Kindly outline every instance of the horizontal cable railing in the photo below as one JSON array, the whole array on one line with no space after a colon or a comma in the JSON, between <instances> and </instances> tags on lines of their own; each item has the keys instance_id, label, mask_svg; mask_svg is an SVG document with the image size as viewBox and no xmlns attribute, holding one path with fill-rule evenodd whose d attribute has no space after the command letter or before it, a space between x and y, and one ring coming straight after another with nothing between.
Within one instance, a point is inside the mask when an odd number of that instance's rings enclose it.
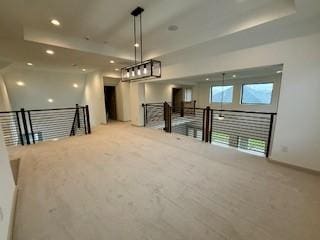
<instances>
[{"instance_id":1,"label":"horizontal cable railing","mask_svg":"<svg viewBox=\"0 0 320 240\"><path fill-rule=\"evenodd\" d=\"M19 112L13 111L11 112L0 112L0 125L1 123L4 139L6 146L10 146L15 145L22 144L23 138L22 140L20 121L21 116L20 116Z\"/></svg>"},{"instance_id":2,"label":"horizontal cable railing","mask_svg":"<svg viewBox=\"0 0 320 240\"><path fill-rule=\"evenodd\" d=\"M192 137L206 142L213 143L223 144L250 152L252 151L262 153L268 157L270 152L272 133L276 113L256 112L233 110L217 110L208 108L196 108L195 103L191 102L187 103L183 102L179 111L173 111L172 107L164 108L167 103L154 105L144 104L145 114L145 122L147 127L158 128L163 129L163 126L166 126L165 130L183 135ZM170 111L169 115L164 111ZM169 117L171 119L165 119ZM168 128L168 122L170 126Z\"/></svg>"},{"instance_id":3,"label":"horizontal cable railing","mask_svg":"<svg viewBox=\"0 0 320 240\"><path fill-rule=\"evenodd\" d=\"M182 115L181 113L172 115L172 132L188 136L202 140L204 139L203 133L203 109L195 108L184 108L184 114Z\"/></svg>"},{"instance_id":4,"label":"horizontal cable railing","mask_svg":"<svg viewBox=\"0 0 320 240\"><path fill-rule=\"evenodd\" d=\"M4 136L6 145L9 146L22 144L20 145L30 144L50 140L55 140L71 136L89 134L91 133L89 110L88 106L84 107L76 105L76 107L70 108L40 109L29 110L21 109L20 111L4 112L0 112L0 122Z\"/></svg>"},{"instance_id":5,"label":"horizontal cable railing","mask_svg":"<svg viewBox=\"0 0 320 240\"><path fill-rule=\"evenodd\" d=\"M222 112L223 120L220 116L222 111L212 110L211 127L211 142L216 142L226 144L230 146L235 147L246 150L259 152L266 154L267 150L269 135L271 126L270 126L272 114L257 113L253 113L226 111Z\"/></svg>"},{"instance_id":6,"label":"horizontal cable railing","mask_svg":"<svg viewBox=\"0 0 320 240\"><path fill-rule=\"evenodd\" d=\"M144 122L145 126L154 128L163 129L164 127L164 104L162 103L153 103L149 104L145 104L144 107Z\"/></svg>"}]
</instances>

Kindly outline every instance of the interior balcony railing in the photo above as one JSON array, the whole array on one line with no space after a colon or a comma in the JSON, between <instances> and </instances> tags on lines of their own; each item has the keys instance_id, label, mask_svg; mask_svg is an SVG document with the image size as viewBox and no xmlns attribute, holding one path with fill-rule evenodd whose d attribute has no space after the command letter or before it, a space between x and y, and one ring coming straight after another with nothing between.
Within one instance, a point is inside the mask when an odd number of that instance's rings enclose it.
<instances>
[{"instance_id":1,"label":"interior balcony railing","mask_svg":"<svg viewBox=\"0 0 320 240\"><path fill-rule=\"evenodd\" d=\"M277 113L241 111L235 110L216 110L209 107L205 108L196 108L195 103L189 103L182 102L179 110L174 111L169 103L165 103L147 104L143 104L144 110L144 114L145 126L158 129L162 129L167 132L171 132L191 137L208 143L225 145L249 152L259 153L269 157L271 148L272 136Z\"/></svg>"},{"instance_id":2,"label":"interior balcony railing","mask_svg":"<svg viewBox=\"0 0 320 240\"><path fill-rule=\"evenodd\" d=\"M88 105L84 106L77 105L74 107L66 108L44 109L38 109L28 110L22 109L18 111L14 111L0 112L0 122L2 129L6 146L28 145L50 140L55 140L71 136L91 134L91 131L89 109Z\"/></svg>"}]
</instances>

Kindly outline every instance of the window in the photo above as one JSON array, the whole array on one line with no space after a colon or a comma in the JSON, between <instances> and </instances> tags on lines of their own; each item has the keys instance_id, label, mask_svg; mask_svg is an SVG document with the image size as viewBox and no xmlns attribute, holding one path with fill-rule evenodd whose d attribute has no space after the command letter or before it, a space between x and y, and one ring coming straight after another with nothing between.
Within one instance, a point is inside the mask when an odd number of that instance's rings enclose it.
<instances>
[{"instance_id":1,"label":"window","mask_svg":"<svg viewBox=\"0 0 320 240\"><path fill-rule=\"evenodd\" d=\"M232 103L233 97L233 86L231 85L227 86L212 86L211 89L211 103L220 103L221 101L224 103ZM222 98L223 95L223 100Z\"/></svg>"},{"instance_id":2,"label":"window","mask_svg":"<svg viewBox=\"0 0 320 240\"><path fill-rule=\"evenodd\" d=\"M185 91L185 101L187 102L191 102L192 100L192 89L188 88L186 88Z\"/></svg>"},{"instance_id":3,"label":"window","mask_svg":"<svg viewBox=\"0 0 320 240\"><path fill-rule=\"evenodd\" d=\"M272 101L273 83L259 83L257 84L247 84L243 85L242 89L242 93L241 104L271 104Z\"/></svg>"}]
</instances>

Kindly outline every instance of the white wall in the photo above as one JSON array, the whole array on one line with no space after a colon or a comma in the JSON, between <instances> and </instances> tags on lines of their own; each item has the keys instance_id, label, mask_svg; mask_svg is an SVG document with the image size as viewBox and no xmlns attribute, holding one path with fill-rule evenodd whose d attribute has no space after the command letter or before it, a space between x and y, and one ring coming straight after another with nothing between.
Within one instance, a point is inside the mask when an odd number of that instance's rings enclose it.
<instances>
[{"instance_id":1,"label":"white wall","mask_svg":"<svg viewBox=\"0 0 320 240\"><path fill-rule=\"evenodd\" d=\"M320 97L320 83L319 79L320 73L320 34L307 36L273 43L217 55L210 47L210 43L205 44L168 55L162 58L164 65L162 71L163 75L163 79L173 79L210 73L227 71L279 64L284 64L284 68L278 109L278 114L271 157L273 160L316 170L320 170L320 115L319 107Z\"/></svg>"},{"instance_id":2,"label":"white wall","mask_svg":"<svg viewBox=\"0 0 320 240\"><path fill-rule=\"evenodd\" d=\"M107 86L115 86L116 90L116 98L117 116L117 120L122 121L129 121L130 119L130 84L127 82L121 82L120 79L111 78L107 77L104 77L104 85Z\"/></svg>"},{"instance_id":3,"label":"white wall","mask_svg":"<svg viewBox=\"0 0 320 240\"><path fill-rule=\"evenodd\" d=\"M92 73L88 73L86 77L82 103L83 105L87 105L89 106L91 125L93 127L106 123L105 101L104 100L104 83L102 73L98 72L94 72Z\"/></svg>"},{"instance_id":4,"label":"white wall","mask_svg":"<svg viewBox=\"0 0 320 240\"><path fill-rule=\"evenodd\" d=\"M4 143L1 126L0 124L0 240L9 240L10 233L9 232L11 216L13 205L15 186L10 165L9 163L8 154L6 149Z\"/></svg>"},{"instance_id":5,"label":"white wall","mask_svg":"<svg viewBox=\"0 0 320 240\"><path fill-rule=\"evenodd\" d=\"M21 108L32 109L52 108L61 107L72 107L76 104L81 103L85 78L85 74L80 74L66 73L43 70L39 70L35 68L26 69L22 68L9 68L11 69L4 73L4 78L7 88L11 104L13 110L17 110ZM25 82L25 86L18 86L15 82L20 81ZM48 102L49 98L54 99L53 103ZM74 83L78 84L78 88L73 87Z\"/></svg>"},{"instance_id":6,"label":"white wall","mask_svg":"<svg viewBox=\"0 0 320 240\"><path fill-rule=\"evenodd\" d=\"M11 106L7 90L6 85L4 81L4 79L2 75L0 73L0 111L9 111L11 110Z\"/></svg>"},{"instance_id":7,"label":"white wall","mask_svg":"<svg viewBox=\"0 0 320 240\"><path fill-rule=\"evenodd\" d=\"M225 85L234 85L233 94L233 103L228 103L223 104L223 108L229 110L255 111L262 112L277 112L278 108L278 103L280 91L281 78L281 74L277 74L279 75L275 75L267 77L251 78L247 78L230 80L225 80ZM274 83L273 91L272 96L272 101L270 105L241 104L241 93L243 84L249 84L251 83ZM209 103L210 97L210 92L211 86L220 86L222 81L216 81L212 82L207 82L198 84L195 88L194 98L197 102L197 107L201 107L204 108L208 106L214 109L220 109L220 103Z\"/></svg>"},{"instance_id":8,"label":"white wall","mask_svg":"<svg viewBox=\"0 0 320 240\"><path fill-rule=\"evenodd\" d=\"M135 126L143 126L144 124L144 112L142 106L143 103L145 103L145 84L143 83L135 82L131 82L130 85L130 112L131 124Z\"/></svg>"},{"instance_id":9,"label":"white wall","mask_svg":"<svg viewBox=\"0 0 320 240\"><path fill-rule=\"evenodd\" d=\"M150 83L145 83L145 102L148 103L162 103L166 101L168 102L172 102L172 88L193 88L193 86L187 86L183 85L166 83L160 82L152 82Z\"/></svg>"},{"instance_id":10,"label":"white wall","mask_svg":"<svg viewBox=\"0 0 320 240\"><path fill-rule=\"evenodd\" d=\"M130 116L130 84L127 82L118 82L120 83L116 86L116 90L117 108L117 116L119 121L130 121L131 117Z\"/></svg>"}]
</instances>

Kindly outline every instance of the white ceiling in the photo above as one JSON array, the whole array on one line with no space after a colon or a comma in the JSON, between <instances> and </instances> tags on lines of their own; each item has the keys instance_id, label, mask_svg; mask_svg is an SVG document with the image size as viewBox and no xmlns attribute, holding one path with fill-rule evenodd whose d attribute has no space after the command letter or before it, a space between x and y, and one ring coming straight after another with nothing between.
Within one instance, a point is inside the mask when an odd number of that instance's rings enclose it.
<instances>
[{"instance_id":1,"label":"white ceiling","mask_svg":"<svg viewBox=\"0 0 320 240\"><path fill-rule=\"evenodd\" d=\"M24 65L28 62L33 62L37 67L48 68L63 71L79 71L82 67L91 70L103 70L109 75L117 75L114 69L128 64L133 55L132 30L132 17L130 13L137 5L145 8L143 16L144 49L145 57L161 57L185 48L224 38L229 35L236 39L238 34L240 39L245 32L254 29L259 26L265 26L268 31L281 34L282 38L290 37L291 32L299 29L292 29L286 34L286 24L295 21L297 27L301 28L320 20L320 0L174 0L52 0L1 0L0 5L0 66L6 66L8 62L18 65ZM57 53L53 56L47 56L43 51L48 48L52 48ZM49 23L54 17L61 22L61 27L55 27ZM180 28L174 32L168 31L168 26L174 24ZM110 64L109 59L114 59L117 64ZM276 24L282 19L283 24ZM86 35L91 40L85 40ZM71 65L77 63L77 68Z\"/></svg>"}]
</instances>

